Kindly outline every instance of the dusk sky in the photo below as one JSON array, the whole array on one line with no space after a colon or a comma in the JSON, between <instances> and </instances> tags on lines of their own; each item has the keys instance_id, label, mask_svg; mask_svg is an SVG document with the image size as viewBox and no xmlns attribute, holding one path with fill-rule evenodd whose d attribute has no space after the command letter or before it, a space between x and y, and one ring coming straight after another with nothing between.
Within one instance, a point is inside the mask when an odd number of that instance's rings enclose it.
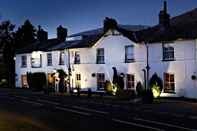
<instances>
[{"instance_id":1,"label":"dusk sky","mask_svg":"<svg viewBox=\"0 0 197 131\"><path fill-rule=\"evenodd\" d=\"M49 38L56 37L56 27L61 24L68 29L68 33L70 34L91 29L97 28L102 26L103 19L107 16L114 18L118 21L119 24L142 25L154 25L158 23L158 14L163 5L163 0L1 0L0 7L0 15L1 21L9 19L13 23L18 26L22 24L26 19L30 19L35 26L40 25L49 32ZM175 16L187 11L191 10L197 6L197 0L168 0L168 6L169 12L171 16Z\"/></svg>"}]
</instances>

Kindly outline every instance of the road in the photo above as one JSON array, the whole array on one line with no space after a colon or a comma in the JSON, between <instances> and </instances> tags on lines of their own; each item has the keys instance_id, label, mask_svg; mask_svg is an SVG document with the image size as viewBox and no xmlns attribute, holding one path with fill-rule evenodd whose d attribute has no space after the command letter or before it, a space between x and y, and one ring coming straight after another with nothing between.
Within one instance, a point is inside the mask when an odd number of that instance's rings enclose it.
<instances>
[{"instance_id":1,"label":"road","mask_svg":"<svg viewBox=\"0 0 197 131\"><path fill-rule=\"evenodd\" d=\"M58 131L64 131L67 129L71 130L84 129L98 130L105 129L113 129L118 130L122 129L127 130L152 130L156 131L175 130L197 130L197 103L177 102L170 101L166 102L160 102L153 104L142 104L120 103L115 102L112 104L103 100L88 99L88 98L72 96L53 96L45 95L41 93L36 93L29 91L20 90L0 89L0 112L5 112L14 113L18 115L18 116L30 118L38 123L47 127L51 130Z\"/></svg>"}]
</instances>

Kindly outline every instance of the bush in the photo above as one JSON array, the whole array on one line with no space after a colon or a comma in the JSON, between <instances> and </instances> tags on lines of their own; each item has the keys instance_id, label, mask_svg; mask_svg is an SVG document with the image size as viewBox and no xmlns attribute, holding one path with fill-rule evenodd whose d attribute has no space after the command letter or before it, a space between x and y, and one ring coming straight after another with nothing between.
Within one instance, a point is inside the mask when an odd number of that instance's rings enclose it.
<instances>
[{"instance_id":1,"label":"bush","mask_svg":"<svg viewBox=\"0 0 197 131\"><path fill-rule=\"evenodd\" d=\"M117 91L116 95L118 99L125 100L129 100L136 97L136 94L134 90L123 90L122 88L118 88Z\"/></svg>"},{"instance_id":2,"label":"bush","mask_svg":"<svg viewBox=\"0 0 197 131\"><path fill-rule=\"evenodd\" d=\"M142 84L140 83L142 82L138 82L136 86L136 91L138 96L143 96L144 90L145 90Z\"/></svg>"},{"instance_id":3,"label":"bush","mask_svg":"<svg viewBox=\"0 0 197 131\"><path fill-rule=\"evenodd\" d=\"M159 97L162 91L163 87L163 83L161 78L155 73L154 73L149 82L149 85L152 91L154 98L155 98Z\"/></svg>"},{"instance_id":4,"label":"bush","mask_svg":"<svg viewBox=\"0 0 197 131\"><path fill-rule=\"evenodd\" d=\"M27 73L27 80L29 87L30 88L36 91L40 91L44 89L45 87L46 89L46 80L47 82L46 78L46 74L43 72L37 72L35 73Z\"/></svg>"},{"instance_id":5,"label":"bush","mask_svg":"<svg viewBox=\"0 0 197 131\"><path fill-rule=\"evenodd\" d=\"M106 93L111 95L113 91L113 86L111 82L107 80L106 79L104 89Z\"/></svg>"}]
</instances>

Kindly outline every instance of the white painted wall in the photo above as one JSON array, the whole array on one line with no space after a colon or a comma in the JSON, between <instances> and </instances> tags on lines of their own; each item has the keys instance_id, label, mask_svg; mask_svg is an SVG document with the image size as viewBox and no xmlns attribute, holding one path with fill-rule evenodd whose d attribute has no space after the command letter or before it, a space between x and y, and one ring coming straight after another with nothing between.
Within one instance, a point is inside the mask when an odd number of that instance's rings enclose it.
<instances>
[{"instance_id":1,"label":"white painted wall","mask_svg":"<svg viewBox=\"0 0 197 131\"><path fill-rule=\"evenodd\" d=\"M138 81L144 82L144 75L142 71L146 66L146 48L144 44L136 44L123 36L111 36L113 35L102 38L93 48L86 48L74 49L70 50L72 55L71 56L71 60L74 60L74 51L80 51L80 56L81 64L76 65L71 62L73 70L72 75L72 86L75 86L75 74L81 74L81 78L82 90L87 90L87 88L90 88L97 92L96 77L92 77L92 73L105 73L106 79L112 80L113 74L112 67L116 67L119 73L130 74L135 74L135 87ZM151 69L150 70L150 78L156 72L163 80L163 75L166 71L166 73L171 73L175 74L175 94L166 93L162 93L162 96L183 96L188 97L197 98L197 82L191 79L191 75L196 74L196 44L195 40L186 40L182 41L176 41L170 44L174 47L175 53L175 61L162 61L163 56L162 49L162 43L157 43L149 44L149 61ZM125 55L125 45L134 45L135 63L124 63ZM105 64L96 64L96 48L105 48Z\"/></svg>"},{"instance_id":2,"label":"white painted wall","mask_svg":"<svg viewBox=\"0 0 197 131\"><path fill-rule=\"evenodd\" d=\"M51 54L52 52L52 65L54 66L47 66L47 53L49 53L49 52L42 52L42 67L40 68L32 68L31 65L31 57L32 53L18 54L16 56L15 69L16 67L16 82L15 80L16 87L21 87L22 85L21 79L21 75L25 75L28 72L40 72L51 73L54 71L52 70L59 69L65 69L63 70L67 71L67 63L68 65L67 57L67 53L65 50L65 57L64 59L65 65L59 65L59 57L60 51L54 51L50 52ZM21 65L21 56L22 56L25 55L27 56L27 66L26 68L22 68Z\"/></svg>"},{"instance_id":3,"label":"white painted wall","mask_svg":"<svg viewBox=\"0 0 197 131\"><path fill-rule=\"evenodd\" d=\"M70 55L72 72L71 81L71 86L75 87L75 75L79 73L81 76L81 85L82 90L86 90L90 87L93 91L97 91L96 77L92 77L92 73L105 73L105 78L112 81L113 73L112 67L116 67L119 73L130 74L135 74L135 87L138 81L144 82L144 75L142 71L146 66L146 48L144 44L137 44L131 41L125 37L121 35L114 35L116 36L108 35L110 36L104 37L100 40L91 48L86 48L70 49ZM191 75L196 74L197 76L197 52L197 44L196 40L184 40L180 41L175 41L171 43L174 48L175 52L175 61L162 61L162 43L155 43L149 44L149 61L151 69L150 70L150 78L155 72L163 79L164 72L172 73L175 74L175 94L163 93L162 92L162 96L183 96L193 98L197 98L197 81L191 79ZM42 61L43 59L42 68L31 68L30 60L31 54L27 54L27 68L21 68L21 56L25 54L16 54L16 73L17 75L16 86L21 87L21 75L27 72L44 72L49 73L56 69L62 68L67 72L67 64L65 66L59 66L59 51L52 51L53 63L52 67L47 66L46 52L43 52ZM134 45L135 62L131 63L124 63L125 59L125 45ZM96 64L96 48L104 48L105 52L105 64ZM80 58L81 64L73 64L75 51L80 51ZM67 59L67 55L65 55L65 62L68 63Z\"/></svg>"}]
</instances>

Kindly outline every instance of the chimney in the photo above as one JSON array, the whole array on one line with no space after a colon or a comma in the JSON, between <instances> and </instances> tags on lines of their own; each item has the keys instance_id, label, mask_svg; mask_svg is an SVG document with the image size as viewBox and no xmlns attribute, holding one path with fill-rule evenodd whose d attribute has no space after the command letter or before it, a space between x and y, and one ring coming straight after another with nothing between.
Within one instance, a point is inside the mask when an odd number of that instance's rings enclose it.
<instances>
[{"instance_id":1,"label":"chimney","mask_svg":"<svg viewBox=\"0 0 197 131\"><path fill-rule=\"evenodd\" d=\"M57 29L57 38L60 42L64 42L66 40L67 34L67 29L62 27L61 24Z\"/></svg>"},{"instance_id":2,"label":"chimney","mask_svg":"<svg viewBox=\"0 0 197 131\"><path fill-rule=\"evenodd\" d=\"M37 37L38 41L44 41L48 40L48 33L42 29L40 25L38 26Z\"/></svg>"},{"instance_id":3,"label":"chimney","mask_svg":"<svg viewBox=\"0 0 197 131\"><path fill-rule=\"evenodd\" d=\"M169 27L170 25L170 16L167 12L167 3L168 2L164 1L163 10L160 11L159 16L159 25L160 25L164 27Z\"/></svg>"},{"instance_id":4,"label":"chimney","mask_svg":"<svg viewBox=\"0 0 197 131\"><path fill-rule=\"evenodd\" d=\"M106 17L103 22L104 30L104 32L108 31L109 29L113 29L117 28L117 24L116 20L108 17Z\"/></svg>"}]
</instances>

